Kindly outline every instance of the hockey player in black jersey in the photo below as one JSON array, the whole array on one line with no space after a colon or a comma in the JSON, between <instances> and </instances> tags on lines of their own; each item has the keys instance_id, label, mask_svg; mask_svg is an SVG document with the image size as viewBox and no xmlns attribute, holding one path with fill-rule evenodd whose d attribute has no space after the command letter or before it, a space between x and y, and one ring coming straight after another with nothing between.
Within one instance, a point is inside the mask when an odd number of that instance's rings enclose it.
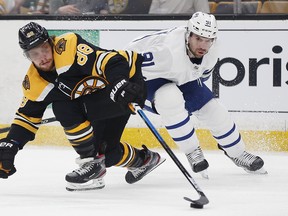
<instances>
[{"instance_id":1,"label":"hockey player in black jersey","mask_svg":"<svg viewBox=\"0 0 288 216\"><path fill-rule=\"evenodd\" d=\"M164 161L159 154L148 150L144 145L142 150L137 149L125 142L120 142L121 135L133 110L129 109L130 103L135 103L143 108L146 97L146 90L141 70L142 56L133 51L124 51L106 50L89 43L76 33L69 33L59 36L49 36L47 30L35 22L32 22L19 29L19 44L27 58L32 62L22 84L24 95L21 105L18 110L7 137L0 140L0 178L6 178L15 173L14 158L18 151L23 148L26 143L34 139L41 122L44 113L48 105L52 103L52 108L56 118L60 122L69 141L79 156L76 160L79 168L66 175L67 190L84 190L102 188L106 185L103 179L107 167L116 166L127 167L128 171L125 178L128 183L135 183L159 165Z\"/></svg>"}]
</instances>

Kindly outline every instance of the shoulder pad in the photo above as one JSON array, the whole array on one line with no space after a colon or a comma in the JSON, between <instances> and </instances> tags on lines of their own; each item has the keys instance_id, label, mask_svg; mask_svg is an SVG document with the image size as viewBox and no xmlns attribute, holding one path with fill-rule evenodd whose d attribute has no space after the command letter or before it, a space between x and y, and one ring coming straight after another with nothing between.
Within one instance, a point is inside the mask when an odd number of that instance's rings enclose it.
<instances>
[{"instance_id":1,"label":"shoulder pad","mask_svg":"<svg viewBox=\"0 0 288 216\"><path fill-rule=\"evenodd\" d=\"M59 74L66 72L71 66L74 62L76 56L77 42L77 35L73 33L67 33L54 38L54 59L56 70Z\"/></svg>"}]
</instances>

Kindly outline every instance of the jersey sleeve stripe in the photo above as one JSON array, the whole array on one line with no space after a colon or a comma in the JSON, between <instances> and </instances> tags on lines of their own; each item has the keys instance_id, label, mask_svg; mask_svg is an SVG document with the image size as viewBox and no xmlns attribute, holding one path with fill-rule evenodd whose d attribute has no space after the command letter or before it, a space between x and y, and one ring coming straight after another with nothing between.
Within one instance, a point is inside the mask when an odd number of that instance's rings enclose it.
<instances>
[{"instance_id":1,"label":"jersey sleeve stripe","mask_svg":"<svg viewBox=\"0 0 288 216\"><path fill-rule=\"evenodd\" d=\"M109 54L108 52L102 60L101 65L101 71L103 71L104 78L106 78L105 72L106 66L109 60L117 54L118 53L113 52L109 52Z\"/></svg>"},{"instance_id":2,"label":"jersey sleeve stripe","mask_svg":"<svg viewBox=\"0 0 288 216\"><path fill-rule=\"evenodd\" d=\"M120 50L119 53L121 55L125 58L129 65L129 76L130 78L133 77L136 71L136 67L137 53L136 53L132 51L128 51Z\"/></svg>"},{"instance_id":3,"label":"jersey sleeve stripe","mask_svg":"<svg viewBox=\"0 0 288 216\"><path fill-rule=\"evenodd\" d=\"M36 100L37 101L43 101L50 92L54 87L54 84L50 83L44 88L44 89L41 93Z\"/></svg>"},{"instance_id":4,"label":"jersey sleeve stripe","mask_svg":"<svg viewBox=\"0 0 288 216\"><path fill-rule=\"evenodd\" d=\"M18 125L30 131L35 134L37 132L38 128L39 127L36 127L28 122L23 121L20 119L14 119L13 124L14 124Z\"/></svg>"},{"instance_id":5,"label":"jersey sleeve stripe","mask_svg":"<svg viewBox=\"0 0 288 216\"><path fill-rule=\"evenodd\" d=\"M71 65L67 65L56 69L58 74L59 75L66 72L70 69Z\"/></svg>"},{"instance_id":6,"label":"jersey sleeve stripe","mask_svg":"<svg viewBox=\"0 0 288 216\"><path fill-rule=\"evenodd\" d=\"M103 73L102 69L101 68L101 67L103 60L107 54L106 52L98 51L97 54L96 66L96 70L99 75L102 75Z\"/></svg>"},{"instance_id":7,"label":"jersey sleeve stripe","mask_svg":"<svg viewBox=\"0 0 288 216\"><path fill-rule=\"evenodd\" d=\"M16 119L18 119L22 121L27 122L35 127L37 127L38 128L41 123L42 118L30 117L25 115L18 112L17 111L15 118Z\"/></svg>"},{"instance_id":8,"label":"jersey sleeve stripe","mask_svg":"<svg viewBox=\"0 0 288 216\"><path fill-rule=\"evenodd\" d=\"M138 56L138 54L134 52L132 52L132 63L131 64L129 76L130 78L134 76L136 72L136 63Z\"/></svg>"},{"instance_id":9,"label":"jersey sleeve stripe","mask_svg":"<svg viewBox=\"0 0 288 216\"><path fill-rule=\"evenodd\" d=\"M14 124L18 125L32 132L32 133L36 133L41 123L41 118L37 118L31 117L26 116L17 112L15 117L13 123Z\"/></svg>"}]
</instances>

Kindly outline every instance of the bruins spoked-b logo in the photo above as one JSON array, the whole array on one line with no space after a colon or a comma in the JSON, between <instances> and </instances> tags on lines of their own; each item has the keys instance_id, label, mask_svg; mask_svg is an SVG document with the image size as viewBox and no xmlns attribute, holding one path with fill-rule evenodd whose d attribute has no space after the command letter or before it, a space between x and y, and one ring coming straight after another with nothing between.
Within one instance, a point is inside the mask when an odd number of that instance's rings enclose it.
<instances>
[{"instance_id":1,"label":"bruins spoked-b logo","mask_svg":"<svg viewBox=\"0 0 288 216\"><path fill-rule=\"evenodd\" d=\"M98 90L101 89L105 88L107 84L107 82L102 78L100 77L90 76L83 79L79 82L77 83L75 87L72 91L71 96L72 99L78 98L80 96L89 94Z\"/></svg>"}]
</instances>

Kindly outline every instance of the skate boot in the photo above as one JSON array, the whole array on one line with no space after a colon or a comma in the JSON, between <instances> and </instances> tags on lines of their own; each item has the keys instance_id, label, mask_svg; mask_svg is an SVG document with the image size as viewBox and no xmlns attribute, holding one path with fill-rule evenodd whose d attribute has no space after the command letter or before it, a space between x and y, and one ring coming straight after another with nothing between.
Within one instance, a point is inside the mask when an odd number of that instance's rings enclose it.
<instances>
[{"instance_id":1,"label":"skate boot","mask_svg":"<svg viewBox=\"0 0 288 216\"><path fill-rule=\"evenodd\" d=\"M201 174L202 177L208 179L208 174L207 169L209 166L208 162L207 161L204 157L203 153L199 145L193 152L186 154L186 156L189 162L193 172Z\"/></svg>"},{"instance_id":2,"label":"skate boot","mask_svg":"<svg viewBox=\"0 0 288 216\"><path fill-rule=\"evenodd\" d=\"M105 161L105 157L104 155L100 155L95 158L91 157L82 159L78 158L76 159L76 163L81 167L67 174L65 178L67 182L66 190L70 191L78 191L89 190L100 189L104 187L105 183L103 177L105 176L106 172Z\"/></svg>"},{"instance_id":3,"label":"skate boot","mask_svg":"<svg viewBox=\"0 0 288 216\"><path fill-rule=\"evenodd\" d=\"M235 158L230 157L225 153L236 165L243 168L246 172L256 174L267 174L267 171L264 169L263 164L264 166L264 161L258 156L256 156L245 151L239 157L235 157Z\"/></svg>"},{"instance_id":4,"label":"skate boot","mask_svg":"<svg viewBox=\"0 0 288 216\"><path fill-rule=\"evenodd\" d=\"M132 184L142 179L142 178L153 170L165 161L166 159L161 158L161 157L158 153L150 151L144 144L143 146L143 150L140 150L145 153L145 155L144 164L140 167L130 167L129 166L128 171L125 176L125 179L127 183Z\"/></svg>"}]
</instances>

